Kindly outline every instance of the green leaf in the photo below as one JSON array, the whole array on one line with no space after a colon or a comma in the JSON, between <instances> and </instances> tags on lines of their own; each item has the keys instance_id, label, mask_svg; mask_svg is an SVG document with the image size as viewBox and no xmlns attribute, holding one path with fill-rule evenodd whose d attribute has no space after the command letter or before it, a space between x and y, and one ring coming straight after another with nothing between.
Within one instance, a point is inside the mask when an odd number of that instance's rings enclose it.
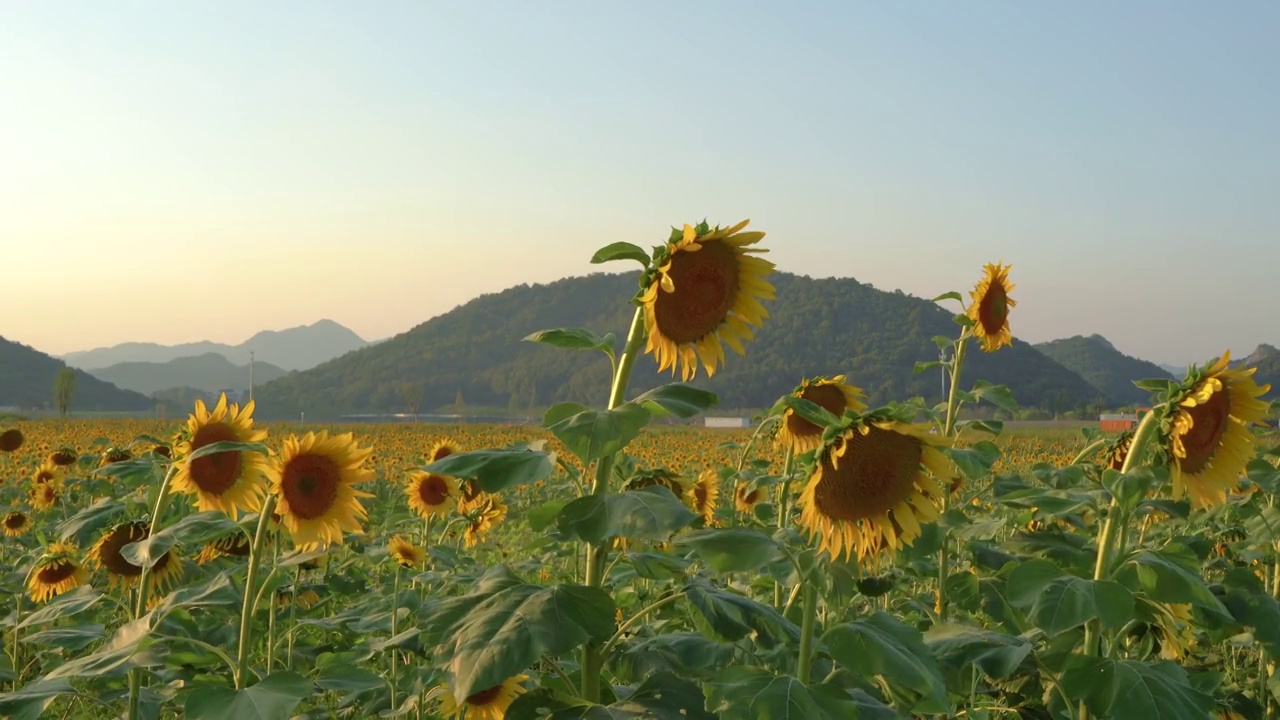
<instances>
[{"instance_id":1,"label":"green leaf","mask_svg":"<svg viewBox=\"0 0 1280 720\"><path fill-rule=\"evenodd\" d=\"M650 420L650 412L637 404L625 403L612 410L597 410L575 403L560 403L550 407L544 415L543 426L551 432L585 464L595 460L615 454L637 437Z\"/></svg>"},{"instance_id":2,"label":"green leaf","mask_svg":"<svg viewBox=\"0 0 1280 720\"><path fill-rule=\"evenodd\" d=\"M223 687L199 686L189 694L184 709L184 717L188 720L223 720L230 717L239 720L288 720L301 701L311 696L314 689L311 682L293 671L281 671L270 675L254 685L239 691Z\"/></svg>"},{"instance_id":3,"label":"green leaf","mask_svg":"<svg viewBox=\"0 0 1280 720\"><path fill-rule=\"evenodd\" d=\"M1065 575L1050 561L1034 560L1014 568L1008 578L1008 597L1013 606L1028 610L1028 620L1052 637L1097 618L1106 628L1118 628L1133 617L1134 601L1132 593L1121 584L1111 581L1096 581Z\"/></svg>"},{"instance_id":4,"label":"green leaf","mask_svg":"<svg viewBox=\"0 0 1280 720\"><path fill-rule=\"evenodd\" d=\"M98 602L103 596L102 592L88 585L81 585L73 590L59 595L40 608L29 614L18 624L18 628L24 628L43 625L58 619L65 619L84 611Z\"/></svg>"},{"instance_id":5,"label":"green leaf","mask_svg":"<svg viewBox=\"0 0 1280 720\"><path fill-rule=\"evenodd\" d=\"M734 646L692 633L665 633L630 644L625 655L636 667L636 675L643 675L645 671L672 671L683 677L701 678L706 677L731 663L734 655Z\"/></svg>"},{"instance_id":6,"label":"green leaf","mask_svg":"<svg viewBox=\"0 0 1280 720\"><path fill-rule=\"evenodd\" d=\"M661 486L651 486L641 490L599 495L588 495L569 502L561 511L557 520L558 527L562 533L570 534L590 543L602 543L609 538L618 537L661 542L665 541L675 532L689 525L699 516L674 496L668 488Z\"/></svg>"},{"instance_id":7,"label":"green leaf","mask_svg":"<svg viewBox=\"0 0 1280 720\"><path fill-rule=\"evenodd\" d=\"M979 480L990 474L992 466L998 461L1001 455L1001 451L993 442L983 440L972 444L964 448L945 447L941 450L949 456L965 476L971 480Z\"/></svg>"},{"instance_id":8,"label":"green leaf","mask_svg":"<svg viewBox=\"0 0 1280 720\"><path fill-rule=\"evenodd\" d=\"M673 416L683 419L691 418L716 405L718 401L716 394L682 383L670 383L653 389L639 395L631 402L647 409L656 417Z\"/></svg>"},{"instance_id":9,"label":"green leaf","mask_svg":"<svg viewBox=\"0 0 1280 720\"><path fill-rule=\"evenodd\" d=\"M613 332L607 333L603 336L598 336L586 329L578 328L558 328L537 331L524 337L522 341L545 344L564 349L575 350L600 350L614 358L616 342L616 337Z\"/></svg>"},{"instance_id":10,"label":"green leaf","mask_svg":"<svg viewBox=\"0 0 1280 720\"><path fill-rule=\"evenodd\" d=\"M999 680L1012 676L1032 651L1032 645L1023 638L972 626L948 624L932 626L925 634L924 641L940 664L956 671L965 671L972 666L976 666L991 678ZM968 682L968 672L962 677Z\"/></svg>"},{"instance_id":11,"label":"green leaf","mask_svg":"<svg viewBox=\"0 0 1280 720\"><path fill-rule=\"evenodd\" d=\"M61 695L77 692L67 679L50 680L40 679L11 692L0 694L0 715L7 720L37 720L44 716L44 711Z\"/></svg>"},{"instance_id":12,"label":"green leaf","mask_svg":"<svg viewBox=\"0 0 1280 720\"><path fill-rule=\"evenodd\" d=\"M526 516L530 528L535 532L541 532L555 523L562 510L570 501L566 500L553 500L529 509Z\"/></svg>"},{"instance_id":13,"label":"green leaf","mask_svg":"<svg viewBox=\"0 0 1280 720\"><path fill-rule=\"evenodd\" d=\"M1134 590L1142 591L1152 600L1168 603L1187 603L1224 615L1228 614L1227 609L1208 587L1200 575L1197 559L1189 550L1178 551L1168 549L1164 550L1141 550L1128 557L1117 572L1117 578Z\"/></svg>"},{"instance_id":14,"label":"green leaf","mask_svg":"<svg viewBox=\"0 0 1280 720\"><path fill-rule=\"evenodd\" d=\"M640 247L632 243L619 241L605 246L596 251L591 260L592 265L618 260L633 260L638 262L643 266L647 268L650 262L650 255Z\"/></svg>"},{"instance_id":15,"label":"green leaf","mask_svg":"<svg viewBox=\"0 0 1280 720\"><path fill-rule=\"evenodd\" d=\"M163 665L163 658L149 651L152 615L148 614L119 627L109 641L90 654L81 656L56 667L46 675L46 679L111 677L123 674L133 668Z\"/></svg>"},{"instance_id":16,"label":"green leaf","mask_svg":"<svg viewBox=\"0 0 1280 720\"><path fill-rule=\"evenodd\" d=\"M737 641L754 632L758 643L765 647L772 647L785 642L796 642L799 638L799 627L782 616L773 608L728 590L716 588L700 577L685 587L684 591L693 606L707 622L715 634L729 641Z\"/></svg>"},{"instance_id":17,"label":"green leaf","mask_svg":"<svg viewBox=\"0 0 1280 720\"><path fill-rule=\"evenodd\" d=\"M262 454L269 454L267 446L262 443L245 443L230 441L220 441L201 447L186 457L188 462L212 455L225 452L252 452Z\"/></svg>"},{"instance_id":18,"label":"green leaf","mask_svg":"<svg viewBox=\"0 0 1280 720\"><path fill-rule=\"evenodd\" d=\"M521 448L485 450L452 454L423 468L427 472L452 477L474 479L482 490L489 492L499 492L513 486L530 483L547 478L554 474L556 466L554 453Z\"/></svg>"},{"instance_id":19,"label":"green leaf","mask_svg":"<svg viewBox=\"0 0 1280 720\"><path fill-rule=\"evenodd\" d=\"M783 553L777 542L771 537L758 530L744 527L695 529L682 535L675 542L676 546L688 546L711 568L719 572L739 572L757 570L782 558Z\"/></svg>"},{"instance_id":20,"label":"green leaf","mask_svg":"<svg viewBox=\"0 0 1280 720\"><path fill-rule=\"evenodd\" d=\"M567 584L545 587L523 583L504 566L497 566L485 574L467 594L425 604L421 613L425 639L439 641L446 669L455 676L452 688L457 696L465 697L498 684L533 665L544 655L557 655L570 651L589 640L606 641L615 631L613 599L601 589Z\"/></svg>"},{"instance_id":21,"label":"green leaf","mask_svg":"<svg viewBox=\"0 0 1280 720\"><path fill-rule=\"evenodd\" d=\"M325 653L317 660L316 686L322 690L356 694L383 689L387 682L378 674L356 664L358 658L345 654Z\"/></svg>"},{"instance_id":22,"label":"green leaf","mask_svg":"<svg viewBox=\"0 0 1280 720\"><path fill-rule=\"evenodd\" d=\"M933 360L935 361L918 361L914 363L913 372L917 374L943 365L941 361Z\"/></svg>"},{"instance_id":23,"label":"green leaf","mask_svg":"<svg viewBox=\"0 0 1280 720\"><path fill-rule=\"evenodd\" d=\"M877 611L869 617L834 627L823 636L823 642L834 659L855 674L882 676L895 691L907 688L919 697L911 709L915 712L942 713L950 710L946 697L946 685L935 659L919 631L882 611Z\"/></svg>"},{"instance_id":24,"label":"green leaf","mask_svg":"<svg viewBox=\"0 0 1280 720\"><path fill-rule=\"evenodd\" d=\"M239 526L221 511L211 510L187 515L175 523L140 541L124 545L121 550L122 556L131 563L144 567L150 567L176 544L198 545L232 531L238 531Z\"/></svg>"},{"instance_id":25,"label":"green leaf","mask_svg":"<svg viewBox=\"0 0 1280 720\"><path fill-rule=\"evenodd\" d=\"M736 665L722 670L717 677L706 685L707 709L720 717L738 720L846 720L865 717L849 694L824 686L808 687L792 676L777 676L764 668Z\"/></svg>"},{"instance_id":26,"label":"green leaf","mask_svg":"<svg viewBox=\"0 0 1280 720\"><path fill-rule=\"evenodd\" d=\"M944 300L954 300L963 303L963 297L960 292L951 291L933 298L931 302L938 303Z\"/></svg>"},{"instance_id":27,"label":"green leaf","mask_svg":"<svg viewBox=\"0 0 1280 720\"><path fill-rule=\"evenodd\" d=\"M1110 709L1112 718L1141 718L1145 720L1202 720L1216 708L1216 702L1213 697L1192 687L1184 670L1174 662L1166 661L1151 663L1124 660L1114 663L1116 694Z\"/></svg>"},{"instance_id":28,"label":"green leaf","mask_svg":"<svg viewBox=\"0 0 1280 720\"><path fill-rule=\"evenodd\" d=\"M804 419L822 428L835 427L841 423L841 419L817 404L813 402L794 395L786 395L780 400L783 404Z\"/></svg>"},{"instance_id":29,"label":"green leaf","mask_svg":"<svg viewBox=\"0 0 1280 720\"><path fill-rule=\"evenodd\" d=\"M1145 379L1134 381L1134 385L1138 388L1152 392L1166 393L1178 385L1176 381L1169 379L1164 379L1156 378L1154 379Z\"/></svg>"},{"instance_id":30,"label":"green leaf","mask_svg":"<svg viewBox=\"0 0 1280 720\"><path fill-rule=\"evenodd\" d=\"M1009 412L1016 412L1019 408L1009 388L1003 385L995 385L978 379L974 384L970 392L976 399L984 401Z\"/></svg>"},{"instance_id":31,"label":"green leaf","mask_svg":"<svg viewBox=\"0 0 1280 720\"><path fill-rule=\"evenodd\" d=\"M113 522L114 518L125 511L125 504L118 499L113 497L104 497L60 524L56 530L57 537L61 540L68 540L74 538L78 545L88 545L91 537L97 532Z\"/></svg>"},{"instance_id":32,"label":"green leaf","mask_svg":"<svg viewBox=\"0 0 1280 720\"><path fill-rule=\"evenodd\" d=\"M58 648L71 653L77 652L105 636L105 626L95 623L88 623L73 626L49 629L23 637L24 642L37 646Z\"/></svg>"}]
</instances>

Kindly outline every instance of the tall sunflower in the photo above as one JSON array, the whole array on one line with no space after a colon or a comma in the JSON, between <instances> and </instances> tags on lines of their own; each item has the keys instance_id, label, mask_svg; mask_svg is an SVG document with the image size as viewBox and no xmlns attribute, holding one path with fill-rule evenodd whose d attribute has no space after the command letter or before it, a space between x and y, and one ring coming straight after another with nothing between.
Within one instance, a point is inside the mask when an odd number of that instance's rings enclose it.
<instances>
[{"instance_id":1,"label":"tall sunflower","mask_svg":"<svg viewBox=\"0 0 1280 720\"><path fill-rule=\"evenodd\" d=\"M889 421L855 425L836 438L825 448L798 501L802 509L800 521L811 537L821 535L820 547L836 560L843 555L860 560L874 558L882 551L893 552L913 542L920 534L921 524L937 519L939 512L935 503L942 499L944 488L936 478L951 478L953 472L946 457L936 446L944 441L928 433L928 426Z\"/></svg>"},{"instance_id":2,"label":"tall sunflower","mask_svg":"<svg viewBox=\"0 0 1280 720\"><path fill-rule=\"evenodd\" d=\"M3 531L5 536L13 537L17 537L22 535L29 531L32 525L30 519L25 513L18 511L10 511L5 516L3 520Z\"/></svg>"},{"instance_id":3,"label":"tall sunflower","mask_svg":"<svg viewBox=\"0 0 1280 720\"><path fill-rule=\"evenodd\" d=\"M118 524L103 534L90 550L87 559L92 564L107 571L109 580L109 587L119 586L123 588L131 587L141 576L144 569L125 558L122 552L125 545L146 539L149 535L149 524L139 521ZM153 564L151 572L151 585L157 598L182 576L184 569L180 558L174 548L170 548Z\"/></svg>"},{"instance_id":4,"label":"tall sunflower","mask_svg":"<svg viewBox=\"0 0 1280 720\"><path fill-rule=\"evenodd\" d=\"M714 470L704 470L695 481L690 484L684 498L687 505L695 512L701 515L704 524L709 525L713 523L720 492L720 480L718 472Z\"/></svg>"},{"instance_id":5,"label":"tall sunflower","mask_svg":"<svg viewBox=\"0 0 1280 720\"><path fill-rule=\"evenodd\" d=\"M466 720L503 720L507 710L517 697L527 691L521 684L528 679L528 675L520 674L508 679L496 686L471 694L460 702L455 697L452 691L446 686L441 696L440 714L445 717L462 718L465 713Z\"/></svg>"},{"instance_id":6,"label":"tall sunflower","mask_svg":"<svg viewBox=\"0 0 1280 720\"><path fill-rule=\"evenodd\" d=\"M63 472L60 467L50 462L46 461L36 470L31 479L33 484L57 483L61 480Z\"/></svg>"},{"instance_id":7,"label":"tall sunflower","mask_svg":"<svg viewBox=\"0 0 1280 720\"><path fill-rule=\"evenodd\" d=\"M426 561L427 557L426 550L416 545L407 538L401 535L394 535L388 543L388 556L402 566L409 568L421 568Z\"/></svg>"},{"instance_id":8,"label":"tall sunflower","mask_svg":"<svg viewBox=\"0 0 1280 720\"><path fill-rule=\"evenodd\" d=\"M429 463L434 463L458 452L458 444L449 438L443 438L435 443L431 449L429 455Z\"/></svg>"},{"instance_id":9,"label":"tall sunflower","mask_svg":"<svg viewBox=\"0 0 1280 720\"><path fill-rule=\"evenodd\" d=\"M1018 305L1008 294L1017 286L1009 282L1008 275L1011 266L987 263L984 267L985 275L971 293L972 303L968 308L967 315L973 324L972 334L981 342L984 351L993 352L1012 343L1012 332L1008 321L1009 309Z\"/></svg>"},{"instance_id":10,"label":"tall sunflower","mask_svg":"<svg viewBox=\"0 0 1280 720\"><path fill-rule=\"evenodd\" d=\"M837 417L842 417L848 409L859 413L867 408L864 402L865 394L860 388L847 384L845 375L830 377L817 377L805 380L792 391L792 396L812 402ZM776 439L782 446L791 448L794 453L798 454L819 448L822 444L823 428L809 421L790 408L785 408Z\"/></svg>"},{"instance_id":11,"label":"tall sunflower","mask_svg":"<svg viewBox=\"0 0 1280 720\"><path fill-rule=\"evenodd\" d=\"M28 582L28 591L35 602L42 603L71 590L86 582L89 574L74 556L77 551L75 544L57 542L51 544L32 572Z\"/></svg>"},{"instance_id":12,"label":"tall sunflower","mask_svg":"<svg viewBox=\"0 0 1280 720\"><path fill-rule=\"evenodd\" d=\"M405 487L409 507L424 519L434 516L444 518L457 503L460 496L459 482L454 478L418 470L408 473L408 481Z\"/></svg>"},{"instance_id":13,"label":"tall sunflower","mask_svg":"<svg viewBox=\"0 0 1280 720\"><path fill-rule=\"evenodd\" d=\"M746 354L742 343L754 337L749 325L761 326L768 313L760 301L775 298L775 288L763 279L775 268L773 264L751 254L766 251L749 247L764 238L763 232L739 232L750 222L745 220L730 228L711 227L704 223L673 231L670 240L655 253L652 268L645 273L639 298L644 310L647 335L646 352L655 355L660 371L680 369L683 379L687 381L695 376L700 359L709 378L725 360L723 344L727 344L739 354Z\"/></svg>"},{"instance_id":14,"label":"tall sunflower","mask_svg":"<svg viewBox=\"0 0 1280 720\"><path fill-rule=\"evenodd\" d=\"M228 404L224 393L211 413L201 399L196 401L194 411L188 418L186 431L176 447L180 459L176 461L172 487L175 492L196 495L196 508L201 511L219 510L235 518L238 508L253 512L260 508L264 495L264 479L269 460L264 454L253 452L221 452L191 460L190 455L199 449L218 442L255 443L266 439L267 431L253 428L253 400L242 407Z\"/></svg>"},{"instance_id":15,"label":"tall sunflower","mask_svg":"<svg viewBox=\"0 0 1280 720\"><path fill-rule=\"evenodd\" d=\"M1213 364L1203 369L1193 369L1174 398L1175 408L1171 418L1167 452L1172 461L1173 492L1175 499L1189 493L1193 504L1205 508L1224 502L1228 492L1234 488L1246 465L1254 456L1255 437L1249 426L1264 420L1270 407L1259 398L1271 390L1269 385L1259 386L1252 377L1257 368L1231 369L1229 351Z\"/></svg>"},{"instance_id":16,"label":"tall sunflower","mask_svg":"<svg viewBox=\"0 0 1280 720\"><path fill-rule=\"evenodd\" d=\"M281 455L269 469L273 493L279 495L278 508L282 523L298 546L305 549L340 542L344 532L360 532L360 521L368 515L359 499L373 494L357 490L353 486L373 479L376 473L365 465L373 450L357 446L352 433L330 436L327 431L309 432L304 436L291 435L285 438Z\"/></svg>"}]
</instances>

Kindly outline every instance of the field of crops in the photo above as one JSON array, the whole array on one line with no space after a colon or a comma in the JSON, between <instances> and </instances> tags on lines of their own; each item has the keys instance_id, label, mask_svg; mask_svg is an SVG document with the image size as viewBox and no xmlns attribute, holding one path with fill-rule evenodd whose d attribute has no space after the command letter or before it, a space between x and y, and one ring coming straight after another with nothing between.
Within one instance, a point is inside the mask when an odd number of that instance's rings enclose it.
<instances>
[{"instance_id":1,"label":"field of crops","mask_svg":"<svg viewBox=\"0 0 1280 720\"><path fill-rule=\"evenodd\" d=\"M1079 427L1006 428L963 412L976 404L1016 409L1007 389L962 378L965 352L997 352L1010 341L1007 267L993 266L962 306L947 361L950 395L936 406L908 400L870 409L854 377L812 377L781 398L756 429L723 431L685 425L714 406L714 395L678 382L632 397L626 387L635 355L646 351L686 379L725 362L722 344L741 347L761 321L768 265L746 252L762 235L702 226L680 229L652 255L622 242L602 249L595 259L638 259L644 266L635 319L622 345L579 329L554 329L528 338L572 351L606 353L615 364L611 398L605 409L561 402L547 410L542 426L400 424L308 427L254 423L251 406L197 404L187 421L25 421L0 431L0 499L7 509L0 553L4 651L0 713L12 718L362 718L823 719L920 717L1181 719L1275 717L1280 710L1280 511L1277 443L1256 425L1270 410L1248 371L1214 361L1180 381L1149 382L1153 409L1132 432L1106 437Z\"/></svg>"}]
</instances>

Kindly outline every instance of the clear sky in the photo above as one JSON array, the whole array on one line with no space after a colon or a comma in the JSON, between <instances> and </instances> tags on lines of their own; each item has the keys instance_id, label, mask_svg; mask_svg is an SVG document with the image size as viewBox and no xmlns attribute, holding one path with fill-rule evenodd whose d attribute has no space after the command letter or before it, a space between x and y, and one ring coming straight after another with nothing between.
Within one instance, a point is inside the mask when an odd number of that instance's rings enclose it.
<instances>
[{"instance_id":1,"label":"clear sky","mask_svg":"<svg viewBox=\"0 0 1280 720\"><path fill-rule=\"evenodd\" d=\"M0 10L0 334L55 354L131 340L240 342L256 331L333 318L372 340L401 332L481 293L588 272L592 250L615 239L655 245L674 223L753 219L781 269L813 276L851 276L880 288L927 296L973 286L985 261L1013 262L1015 335L1031 342L1098 331L1126 352L1165 362L1204 360L1227 348L1243 356L1261 341L1280 345L1280 48L1280 2L1127 2L1123 3L614 2L383 2L263 2L7 2Z\"/></svg>"}]
</instances>

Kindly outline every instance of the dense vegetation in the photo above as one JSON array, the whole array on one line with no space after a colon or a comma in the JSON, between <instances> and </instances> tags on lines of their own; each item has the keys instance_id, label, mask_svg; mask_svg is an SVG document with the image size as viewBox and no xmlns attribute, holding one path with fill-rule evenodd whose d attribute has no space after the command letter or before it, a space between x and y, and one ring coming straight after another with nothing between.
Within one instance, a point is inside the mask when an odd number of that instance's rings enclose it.
<instances>
[{"instance_id":1,"label":"dense vegetation","mask_svg":"<svg viewBox=\"0 0 1280 720\"><path fill-rule=\"evenodd\" d=\"M220 354L211 352L196 356L179 358L165 362L128 362L90 371L94 376L123 388L150 395L163 390L186 387L211 392L248 389L250 381L250 368L246 365L236 365ZM256 361L252 369L253 383L260 384L284 376L288 371L267 362Z\"/></svg>"},{"instance_id":2,"label":"dense vegetation","mask_svg":"<svg viewBox=\"0 0 1280 720\"><path fill-rule=\"evenodd\" d=\"M635 288L632 275L595 274L542 285L521 285L496 294L485 295L383 343L262 386L255 395L263 417L292 417L302 410L316 419L360 412L389 412L452 407L460 392L468 405L526 410L561 401L600 403L608 383L609 365L605 358L569 354L517 341L535 330L554 327L584 327L597 332L625 333L631 310L613 301ZM761 408L808 376L831 371L844 372L876 401L918 395L934 401L941 397L941 379L937 370L913 373L915 362L939 357L932 337L954 335L955 327L948 312L927 300L896 292L885 292L852 279L818 279L777 272L774 276L778 300L768 304L771 317L745 357L730 355L727 367L712 380L699 379L695 384L718 393L721 408ZM1055 412L1097 404L1099 393L1081 377L1021 342L995 356L973 351L969 365L978 376L1009 386L1023 405ZM636 390L648 389L664 381L647 355L638 361Z\"/></svg>"},{"instance_id":3,"label":"dense vegetation","mask_svg":"<svg viewBox=\"0 0 1280 720\"><path fill-rule=\"evenodd\" d=\"M1078 374L1098 390L1107 403L1114 405L1138 405L1149 402L1150 394L1134 385L1135 380L1154 378L1170 379L1172 375L1156 364L1123 354L1101 335L1086 336L1078 336L1037 344L1036 349L1056 362Z\"/></svg>"},{"instance_id":4,"label":"dense vegetation","mask_svg":"<svg viewBox=\"0 0 1280 720\"><path fill-rule=\"evenodd\" d=\"M14 406L25 409L43 408L51 410L56 377L66 366L63 362L27 346L0 337L0 406ZM72 411L143 411L152 408L155 403L143 395L122 389L77 370L71 407Z\"/></svg>"}]
</instances>

